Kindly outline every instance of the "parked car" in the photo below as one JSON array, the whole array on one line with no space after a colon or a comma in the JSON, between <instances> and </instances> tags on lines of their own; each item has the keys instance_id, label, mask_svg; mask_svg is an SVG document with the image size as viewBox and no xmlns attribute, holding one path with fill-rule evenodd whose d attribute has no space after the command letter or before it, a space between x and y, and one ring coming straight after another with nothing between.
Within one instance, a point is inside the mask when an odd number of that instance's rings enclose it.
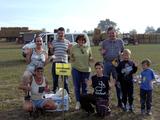
<instances>
[{"instance_id":1,"label":"parked car","mask_svg":"<svg viewBox=\"0 0 160 120\"><path fill-rule=\"evenodd\" d=\"M53 41L54 40L58 39L57 38L57 33L52 33L48 32L50 33L41 33L40 36L42 37L43 41L43 46L44 50L48 52L48 43ZM88 35L85 33L66 33L65 36L65 38L69 40L73 46L74 45L77 43L75 41L77 36L80 35L84 35L86 39L87 42L86 43L87 46L90 46L90 41ZM36 46L35 45L34 38L30 43L26 44L22 47L22 53L23 57L26 57L26 51L25 53L27 47L28 48L35 48Z\"/></svg>"}]
</instances>

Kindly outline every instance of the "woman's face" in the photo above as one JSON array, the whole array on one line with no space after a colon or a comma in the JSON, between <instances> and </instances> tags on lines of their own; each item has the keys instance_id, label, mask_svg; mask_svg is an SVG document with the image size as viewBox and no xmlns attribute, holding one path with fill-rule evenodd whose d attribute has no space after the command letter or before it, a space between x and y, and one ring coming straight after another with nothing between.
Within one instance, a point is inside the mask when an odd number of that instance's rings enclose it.
<instances>
[{"instance_id":1,"label":"woman's face","mask_svg":"<svg viewBox=\"0 0 160 120\"><path fill-rule=\"evenodd\" d=\"M36 45L38 46L42 46L43 40L41 37L37 37L36 40Z\"/></svg>"},{"instance_id":2,"label":"woman's face","mask_svg":"<svg viewBox=\"0 0 160 120\"><path fill-rule=\"evenodd\" d=\"M77 41L80 46L83 46L81 45L85 44L85 42L84 38L79 38Z\"/></svg>"}]
</instances>

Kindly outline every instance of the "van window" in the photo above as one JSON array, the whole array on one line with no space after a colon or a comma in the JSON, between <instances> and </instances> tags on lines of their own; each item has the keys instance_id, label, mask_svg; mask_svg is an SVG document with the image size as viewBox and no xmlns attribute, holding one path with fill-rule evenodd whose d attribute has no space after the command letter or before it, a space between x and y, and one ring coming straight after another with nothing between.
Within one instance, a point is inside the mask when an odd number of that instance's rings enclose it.
<instances>
[{"instance_id":1,"label":"van window","mask_svg":"<svg viewBox=\"0 0 160 120\"><path fill-rule=\"evenodd\" d=\"M47 42L52 42L54 39L54 34L52 35L48 35Z\"/></svg>"},{"instance_id":2,"label":"van window","mask_svg":"<svg viewBox=\"0 0 160 120\"><path fill-rule=\"evenodd\" d=\"M71 42L74 42L72 38L72 35L70 34L65 34L65 38Z\"/></svg>"}]
</instances>

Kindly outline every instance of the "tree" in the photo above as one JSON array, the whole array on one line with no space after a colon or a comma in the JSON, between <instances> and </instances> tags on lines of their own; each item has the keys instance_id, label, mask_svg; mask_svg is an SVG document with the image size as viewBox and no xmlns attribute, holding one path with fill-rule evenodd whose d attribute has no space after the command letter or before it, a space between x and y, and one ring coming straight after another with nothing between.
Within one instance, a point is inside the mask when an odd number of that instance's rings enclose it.
<instances>
[{"instance_id":1,"label":"tree","mask_svg":"<svg viewBox=\"0 0 160 120\"><path fill-rule=\"evenodd\" d=\"M70 29L68 27L66 31L68 34L70 31Z\"/></svg>"},{"instance_id":2,"label":"tree","mask_svg":"<svg viewBox=\"0 0 160 120\"><path fill-rule=\"evenodd\" d=\"M157 27L156 33L160 33L160 26L158 29Z\"/></svg>"},{"instance_id":3,"label":"tree","mask_svg":"<svg viewBox=\"0 0 160 120\"><path fill-rule=\"evenodd\" d=\"M136 29L132 29L132 30L128 32L131 34L137 34L137 33Z\"/></svg>"},{"instance_id":4,"label":"tree","mask_svg":"<svg viewBox=\"0 0 160 120\"><path fill-rule=\"evenodd\" d=\"M100 31L106 31L109 27L113 26L111 27L116 27L117 25L117 24L109 19L105 19L107 20L100 20L99 25L98 23L98 28L102 30Z\"/></svg>"},{"instance_id":5,"label":"tree","mask_svg":"<svg viewBox=\"0 0 160 120\"><path fill-rule=\"evenodd\" d=\"M155 33L156 32L153 26L147 26L145 30L145 33Z\"/></svg>"},{"instance_id":6,"label":"tree","mask_svg":"<svg viewBox=\"0 0 160 120\"><path fill-rule=\"evenodd\" d=\"M44 28L43 27L41 31L43 32L46 32L46 29Z\"/></svg>"}]
</instances>

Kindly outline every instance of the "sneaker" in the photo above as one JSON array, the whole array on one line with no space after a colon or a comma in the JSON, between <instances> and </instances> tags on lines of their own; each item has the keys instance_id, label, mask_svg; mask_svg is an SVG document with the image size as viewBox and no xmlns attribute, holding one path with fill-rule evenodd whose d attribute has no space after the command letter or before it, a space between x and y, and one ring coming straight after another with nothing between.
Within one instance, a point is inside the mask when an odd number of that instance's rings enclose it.
<instances>
[{"instance_id":1,"label":"sneaker","mask_svg":"<svg viewBox=\"0 0 160 120\"><path fill-rule=\"evenodd\" d=\"M127 112L127 106L125 105L123 105L122 108L123 111L126 112Z\"/></svg>"},{"instance_id":2,"label":"sneaker","mask_svg":"<svg viewBox=\"0 0 160 120\"><path fill-rule=\"evenodd\" d=\"M142 116L143 115L145 114L145 110L143 108L141 111Z\"/></svg>"},{"instance_id":3,"label":"sneaker","mask_svg":"<svg viewBox=\"0 0 160 120\"><path fill-rule=\"evenodd\" d=\"M150 116L152 115L152 113L149 109L149 112L148 110L146 114Z\"/></svg>"},{"instance_id":4,"label":"sneaker","mask_svg":"<svg viewBox=\"0 0 160 120\"><path fill-rule=\"evenodd\" d=\"M129 106L129 110L130 112L134 112L133 106L131 106L133 105Z\"/></svg>"},{"instance_id":5,"label":"sneaker","mask_svg":"<svg viewBox=\"0 0 160 120\"><path fill-rule=\"evenodd\" d=\"M80 102L76 102L76 104L75 109L78 110L80 109Z\"/></svg>"}]
</instances>

